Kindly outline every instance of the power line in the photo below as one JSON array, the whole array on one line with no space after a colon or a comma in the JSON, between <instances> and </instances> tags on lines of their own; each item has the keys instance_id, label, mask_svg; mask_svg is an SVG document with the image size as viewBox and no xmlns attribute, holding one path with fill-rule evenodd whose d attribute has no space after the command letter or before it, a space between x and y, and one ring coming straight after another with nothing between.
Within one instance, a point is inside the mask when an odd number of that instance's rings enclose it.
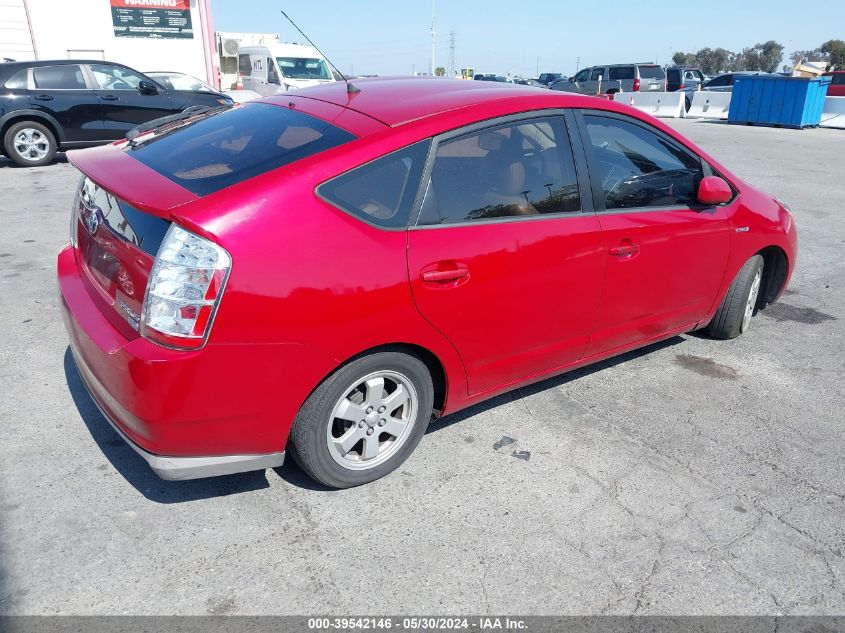
<instances>
[{"instance_id":1,"label":"power line","mask_svg":"<svg viewBox=\"0 0 845 633\"><path fill-rule=\"evenodd\" d=\"M455 30L451 28L450 35L450 52L448 65L449 71L449 77L453 77L455 74Z\"/></svg>"}]
</instances>

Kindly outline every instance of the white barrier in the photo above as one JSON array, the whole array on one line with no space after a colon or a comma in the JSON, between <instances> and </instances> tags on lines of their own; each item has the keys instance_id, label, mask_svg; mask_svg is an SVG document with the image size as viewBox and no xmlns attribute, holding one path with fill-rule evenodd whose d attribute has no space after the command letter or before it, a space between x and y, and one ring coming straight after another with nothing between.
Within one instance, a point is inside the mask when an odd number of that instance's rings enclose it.
<instances>
[{"instance_id":1,"label":"white barrier","mask_svg":"<svg viewBox=\"0 0 845 633\"><path fill-rule=\"evenodd\" d=\"M656 117L669 118L678 118L683 116L685 111L684 102L684 93L680 92L620 92L613 95L614 101L631 106Z\"/></svg>"},{"instance_id":2,"label":"white barrier","mask_svg":"<svg viewBox=\"0 0 845 633\"><path fill-rule=\"evenodd\" d=\"M820 123L820 127L825 127L845 129L845 97L826 97Z\"/></svg>"},{"instance_id":3,"label":"white barrier","mask_svg":"<svg viewBox=\"0 0 845 633\"><path fill-rule=\"evenodd\" d=\"M697 91L693 93L690 110L686 114L686 118L697 118L720 119L725 120L728 118L731 96L730 92Z\"/></svg>"}]
</instances>

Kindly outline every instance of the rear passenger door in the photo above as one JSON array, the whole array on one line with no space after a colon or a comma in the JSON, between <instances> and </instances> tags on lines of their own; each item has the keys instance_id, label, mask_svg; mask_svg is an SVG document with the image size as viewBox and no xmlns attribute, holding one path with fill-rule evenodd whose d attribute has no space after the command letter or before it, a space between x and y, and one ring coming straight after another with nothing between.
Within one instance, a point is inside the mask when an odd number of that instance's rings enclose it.
<instances>
[{"instance_id":1,"label":"rear passenger door","mask_svg":"<svg viewBox=\"0 0 845 633\"><path fill-rule=\"evenodd\" d=\"M29 97L30 107L51 117L61 126L64 134L64 142L73 143L83 143L95 141L99 138L99 132L101 128L98 103L95 93L87 84L82 67L77 64L63 64L51 66L38 66L31 69Z\"/></svg>"},{"instance_id":2,"label":"rear passenger door","mask_svg":"<svg viewBox=\"0 0 845 633\"><path fill-rule=\"evenodd\" d=\"M690 327L705 317L714 301L723 277L729 251L730 227L725 207L702 206L697 203L697 191L706 167L699 158L670 137L644 122L626 116L587 110L578 114L581 134L589 162L594 202L604 238L604 291L588 355L600 354L634 343L645 341L673 330Z\"/></svg>"},{"instance_id":3,"label":"rear passenger door","mask_svg":"<svg viewBox=\"0 0 845 633\"><path fill-rule=\"evenodd\" d=\"M468 127L435 139L417 220L408 232L408 268L413 295L420 313L453 343L463 359L472 395L517 382L578 360L586 351L599 300L603 257L600 228L588 197L581 197L586 169L582 156L574 157L564 116L519 116Z\"/></svg>"}]
</instances>

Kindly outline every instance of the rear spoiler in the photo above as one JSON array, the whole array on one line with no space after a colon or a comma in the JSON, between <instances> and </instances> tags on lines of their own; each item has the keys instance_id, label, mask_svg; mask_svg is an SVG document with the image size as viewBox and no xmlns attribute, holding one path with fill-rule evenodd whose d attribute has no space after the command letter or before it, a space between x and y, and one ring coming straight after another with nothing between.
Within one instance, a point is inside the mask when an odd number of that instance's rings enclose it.
<instances>
[{"instance_id":1,"label":"rear spoiler","mask_svg":"<svg viewBox=\"0 0 845 633\"><path fill-rule=\"evenodd\" d=\"M126 150L124 142L113 144L81 150L74 150L67 153L68 160L81 172L102 188L141 211L165 218L170 218L172 210L187 203L197 200L198 196L131 157L131 150Z\"/></svg>"}]
</instances>

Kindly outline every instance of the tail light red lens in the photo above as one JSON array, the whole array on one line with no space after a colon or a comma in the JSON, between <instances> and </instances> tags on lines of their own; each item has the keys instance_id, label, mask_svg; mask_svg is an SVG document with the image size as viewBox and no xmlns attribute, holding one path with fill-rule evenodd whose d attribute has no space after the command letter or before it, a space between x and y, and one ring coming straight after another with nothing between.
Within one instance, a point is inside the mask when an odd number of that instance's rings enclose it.
<instances>
[{"instance_id":1,"label":"tail light red lens","mask_svg":"<svg viewBox=\"0 0 845 633\"><path fill-rule=\"evenodd\" d=\"M164 346L180 349L198 349L205 344L231 268L231 258L223 248L206 239L185 230L174 223L168 231L159 249L148 283L140 324L140 334L149 340Z\"/></svg>"},{"instance_id":2,"label":"tail light red lens","mask_svg":"<svg viewBox=\"0 0 845 633\"><path fill-rule=\"evenodd\" d=\"M640 91L640 80L639 78L635 78L633 84L633 91Z\"/></svg>"}]
</instances>

